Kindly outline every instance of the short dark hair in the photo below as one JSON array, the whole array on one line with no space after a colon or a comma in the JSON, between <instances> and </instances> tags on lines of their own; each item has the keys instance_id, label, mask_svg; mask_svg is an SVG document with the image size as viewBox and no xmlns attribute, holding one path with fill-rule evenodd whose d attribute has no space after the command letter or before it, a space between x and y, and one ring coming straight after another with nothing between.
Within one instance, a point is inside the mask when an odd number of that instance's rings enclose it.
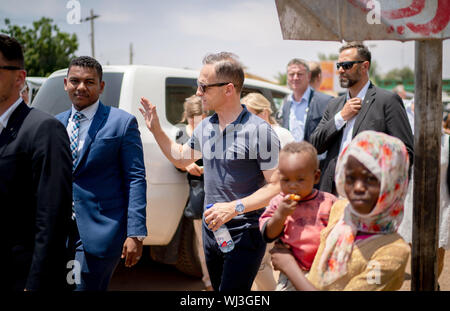
<instances>
[{"instance_id":1,"label":"short dark hair","mask_svg":"<svg viewBox=\"0 0 450 311\"><path fill-rule=\"evenodd\" d=\"M357 53L361 60L368 61L370 64L371 62L371 53L367 47L361 42L357 41L351 41L353 42L348 42L343 45L339 50L339 52L341 52L347 49L354 48L358 49L357 50Z\"/></svg>"},{"instance_id":2,"label":"short dark hair","mask_svg":"<svg viewBox=\"0 0 450 311\"><path fill-rule=\"evenodd\" d=\"M22 69L24 69L24 58L22 46L20 44L15 38L2 34L0 34L0 51L5 59L10 62L14 63L14 64Z\"/></svg>"},{"instance_id":3,"label":"short dark hair","mask_svg":"<svg viewBox=\"0 0 450 311\"><path fill-rule=\"evenodd\" d=\"M317 164L317 169L319 166L319 162L316 148L310 143L306 141L303 141L299 142L292 142L287 144L281 149L280 154L283 153L289 153L293 154L300 153L308 153L311 157Z\"/></svg>"},{"instance_id":4,"label":"short dark hair","mask_svg":"<svg viewBox=\"0 0 450 311\"><path fill-rule=\"evenodd\" d=\"M224 82L232 82L234 86L238 93L240 93L242 89L245 77L245 76L242 64L238 61L238 57L234 54L229 52L219 52L221 53L212 53L205 56L203 60L203 65L215 65L215 71L217 79L229 80L227 81L221 81Z\"/></svg>"},{"instance_id":5,"label":"short dark hair","mask_svg":"<svg viewBox=\"0 0 450 311\"><path fill-rule=\"evenodd\" d=\"M69 65L67 75L69 72L71 67L73 66L77 66L87 68L93 68L97 71L100 81L102 81L102 73L103 73L101 64L95 59L89 56L81 56L75 58L71 60Z\"/></svg>"}]
</instances>

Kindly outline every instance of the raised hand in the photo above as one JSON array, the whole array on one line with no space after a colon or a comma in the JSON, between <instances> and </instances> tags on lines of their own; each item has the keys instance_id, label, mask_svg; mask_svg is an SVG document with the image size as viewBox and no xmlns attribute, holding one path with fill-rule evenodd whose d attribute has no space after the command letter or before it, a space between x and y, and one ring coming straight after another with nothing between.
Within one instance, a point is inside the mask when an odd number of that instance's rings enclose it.
<instances>
[{"instance_id":1,"label":"raised hand","mask_svg":"<svg viewBox=\"0 0 450 311\"><path fill-rule=\"evenodd\" d=\"M292 214L296 209L300 198L295 198L295 195L291 194L287 194L280 203L278 207L277 212L284 218Z\"/></svg>"},{"instance_id":2,"label":"raised hand","mask_svg":"<svg viewBox=\"0 0 450 311\"><path fill-rule=\"evenodd\" d=\"M139 110L143 116L145 120L147 126L150 131L153 132L156 128L160 127L159 120L156 110L156 106L152 104L149 100L142 96L140 102L143 108L139 108Z\"/></svg>"}]
</instances>

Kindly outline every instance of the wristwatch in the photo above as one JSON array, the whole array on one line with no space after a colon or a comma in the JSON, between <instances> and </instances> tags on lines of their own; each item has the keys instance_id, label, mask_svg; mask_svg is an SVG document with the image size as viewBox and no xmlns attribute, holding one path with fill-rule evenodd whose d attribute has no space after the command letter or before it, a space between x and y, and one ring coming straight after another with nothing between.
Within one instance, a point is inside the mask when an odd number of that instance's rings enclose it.
<instances>
[{"instance_id":1,"label":"wristwatch","mask_svg":"<svg viewBox=\"0 0 450 311\"><path fill-rule=\"evenodd\" d=\"M239 215L244 213L245 206L242 204L241 200L236 201L235 210L237 213Z\"/></svg>"}]
</instances>

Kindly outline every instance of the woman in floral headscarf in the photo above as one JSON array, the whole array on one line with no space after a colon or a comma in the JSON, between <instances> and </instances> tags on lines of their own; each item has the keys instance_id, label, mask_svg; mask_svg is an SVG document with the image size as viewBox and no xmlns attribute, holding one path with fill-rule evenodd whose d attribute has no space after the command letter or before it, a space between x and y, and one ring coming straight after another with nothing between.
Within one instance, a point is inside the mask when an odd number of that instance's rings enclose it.
<instances>
[{"instance_id":1,"label":"woman in floral headscarf","mask_svg":"<svg viewBox=\"0 0 450 311\"><path fill-rule=\"evenodd\" d=\"M341 198L332 208L328 226L321 233L321 242L307 280L284 249L273 250L272 259L274 266L286 274L297 290L398 290L402 285L410 248L396 232L403 216L403 201L407 192L409 163L407 151L404 145L399 139L379 132L365 131L356 136L340 155L337 163L335 179L338 193Z\"/></svg>"}]
</instances>

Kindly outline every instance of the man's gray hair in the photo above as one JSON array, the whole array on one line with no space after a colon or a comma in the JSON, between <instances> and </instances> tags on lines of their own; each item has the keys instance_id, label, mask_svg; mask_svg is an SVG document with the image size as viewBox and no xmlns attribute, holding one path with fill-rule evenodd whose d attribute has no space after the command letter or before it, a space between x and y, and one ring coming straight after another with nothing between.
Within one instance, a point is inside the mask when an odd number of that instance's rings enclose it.
<instances>
[{"instance_id":1,"label":"man's gray hair","mask_svg":"<svg viewBox=\"0 0 450 311\"><path fill-rule=\"evenodd\" d=\"M292 65L300 65L304 66L308 74L310 71L309 64L305 60L297 58L293 58L295 59L290 60L288 64L287 63L287 68Z\"/></svg>"}]
</instances>

